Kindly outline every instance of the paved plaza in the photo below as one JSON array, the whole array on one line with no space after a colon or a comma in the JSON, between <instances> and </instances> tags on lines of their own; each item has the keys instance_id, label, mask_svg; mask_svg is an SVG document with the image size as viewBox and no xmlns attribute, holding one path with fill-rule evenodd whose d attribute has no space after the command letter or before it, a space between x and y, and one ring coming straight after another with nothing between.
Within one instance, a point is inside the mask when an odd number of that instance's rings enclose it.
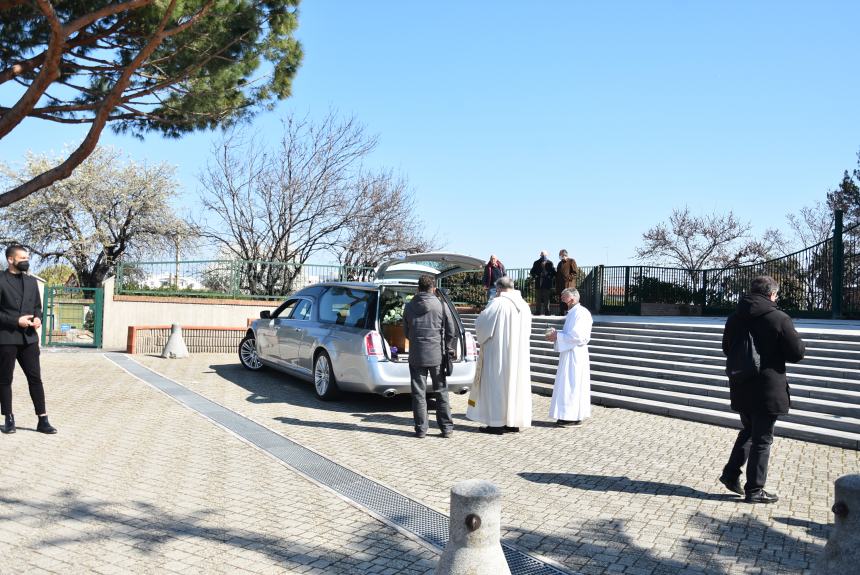
<instances>
[{"instance_id":1,"label":"paved plaza","mask_svg":"<svg viewBox=\"0 0 860 575\"><path fill-rule=\"evenodd\" d=\"M413 437L409 397L347 396L335 404L317 401L310 385L271 371L252 373L242 370L235 355L211 354L176 360L134 355L135 360L195 392L341 464L447 515L449 488L459 480L477 478L493 481L503 489L503 541L580 574L663 574L804 573L824 545L831 520L832 482L842 474L860 472L860 452L776 437L767 486L783 498L773 506L749 506L724 490L716 481L735 434L734 430L619 409L595 408L594 417L582 428L556 429L547 419L549 398L534 396L535 427L519 434L487 436L464 418L465 396L452 397L456 429L452 439L441 439L435 429L422 441ZM396 530L126 372L99 353L44 352L43 368L51 420L61 431L56 437L38 434L22 374L17 372L14 387L18 434L0 437L0 573L433 573L438 551Z\"/></svg>"}]
</instances>

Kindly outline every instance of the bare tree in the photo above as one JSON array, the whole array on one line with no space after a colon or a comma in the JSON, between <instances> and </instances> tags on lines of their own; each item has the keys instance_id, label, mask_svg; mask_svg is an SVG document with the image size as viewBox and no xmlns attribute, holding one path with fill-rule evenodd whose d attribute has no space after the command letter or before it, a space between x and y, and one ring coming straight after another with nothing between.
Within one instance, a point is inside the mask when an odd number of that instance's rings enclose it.
<instances>
[{"instance_id":1,"label":"bare tree","mask_svg":"<svg viewBox=\"0 0 860 575\"><path fill-rule=\"evenodd\" d=\"M437 239L424 237L424 222L417 216L414 198L405 179L393 177L391 173L381 173L376 175L364 177L359 184L361 205L356 216L348 224L339 249L339 260L343 266L366 268L374 268L387 259L413 253L430 251L438 247Z\"/></svg>"},{"instance_id":2,"label":"bare tree","mask_svg":"<svg viewBox=\"0 0 860 575\"><path fill-rule=\"evenodd\" d=\"M811 205L802 207L797 214L788 214L786 217L791 235L788 239L780 238L780 245L782 253L787 254L818 244L826 240L832 235L834 222L833 213L825 202L819 201Z\"/></svg>"},{"instance_id":3,"label":"bare tree","mask_svg":"<svg viewBox=\"0 0 860 575\"><path fill-rule=\"evenodd\" d=\"M169 204L177 189L172 167L165 164L149 166L123 159L121 152L115 149L99 147L71 176L21 200L11 207L0 210L0 221L8 242L17 241L30 248L33 253L48 261L58 262L64 260L70 264L83 287L98 287L122 258L151 253L174 245L171 238L179 231L184 242L188 240L187 225L174 215L175 211ZM56 160L43 156L29 155L25 169L19 172L0 164L0 172L7 180L25 181Z\"/></svg>"},{"instance_id":4,"label":"bare tree","mask_svg":"<svg viewBox=\"0 0 860 575\"><path fill-rule=\"evenodd\" d=\"M356 252L357 242L349 239L359 232L369 234L377 219L385 217L387 210L401 206L388 203L410 200L404 184L394 186L389 175L369 175L361 165L378 142L354 119L339 120L334 113L330 113L318 123L289 116L283 122L284 131L279 145L270 152L261 143L238 132L229 133L216 147L213 159L201 176L201 200L208 213L208 220L199 224L201 235L239 260L277 262L290 265L248 264L243 272L250 293L288 293L303 266L314 254ZM400 216L407 220L404 230L415 232L417 227L408 227L407 212L401 211Z\"/></svg>"},{"instance_id":5,"label":"bare tree","mask_svg":"<svg viewBox=\"0 0 860 575\"><path fill-rule=\"evenodd\" d=\"M709 267L728 267L760 262L768 258L774 248L778 237L776 231L768 230L761 239L755 239L750 236L751 224L737 219L733 212L723 215L716 213L704 216L696 216L686 207L674 210L667 223L661 223L645 232L642 237L644 244L636 250L636 258L659 265L677 266L687 270L692 274L697 270Z\"/></svg>"}]
</instances>

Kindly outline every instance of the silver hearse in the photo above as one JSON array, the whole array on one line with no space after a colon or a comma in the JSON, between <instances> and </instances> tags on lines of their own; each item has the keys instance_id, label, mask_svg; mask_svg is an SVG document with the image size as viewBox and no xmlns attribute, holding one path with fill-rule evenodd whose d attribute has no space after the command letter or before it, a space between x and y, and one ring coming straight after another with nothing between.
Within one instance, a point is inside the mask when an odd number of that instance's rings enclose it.
<instances>
[{"instance_id":1,"label":"silver hearse","mask_svg":"<svg viewBox=\"0 0 860 575\"><path fill-rule=\"evenodd\" d=\"M484 261L472 257L445 253L424 253L386 262L376 269L374 282L325 282L312 285L298 291L272 312L262 311L259 319L253 322L239 346L239 358L245 368L255 371L267 366L313 382L316 394L323 400L335 399L340 391L375 393L387 397L410 392L410 378L408 365L409 343L404 336L403 308L417 291L417 278L425 273L435 276L437 281L452 274L480 269ZM441 301L450 311L460 332L452 374L447 379L449 391L465 394L473 381L478 351L473 334L466 332L452 301L442 292Z\"/></svg>"}]
</instances>

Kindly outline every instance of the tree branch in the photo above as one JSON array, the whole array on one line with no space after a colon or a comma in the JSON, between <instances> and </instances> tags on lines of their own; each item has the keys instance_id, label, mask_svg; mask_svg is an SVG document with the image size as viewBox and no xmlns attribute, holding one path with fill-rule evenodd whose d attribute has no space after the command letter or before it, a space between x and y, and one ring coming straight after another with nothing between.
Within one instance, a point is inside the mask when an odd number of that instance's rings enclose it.
<instances>
[{"instance_id":1,"label":"tree branch","mask_svg":"<svg viewBox=\"0 0 860 575\"><path fill-rule=\"evenodd\" d=\"M0 140L9 133L22 121L38 102L42 95L47 89L60 75L59 64L62 58L65 37L63 29L58 17L51 3L46 0L36 0L37 5L51 27L51 37L44 62L38 75L18 101L9 111L0 116Z\"/></svg>"},{"instance_id":2,"label":"tree branch","mask_svg":"<svg viewBox=\"0 0 860 575\"><path fill-rule=\"evenodd\" d=\"M88 157L96 147L99 137L109 117L110 113L120 100L122 94L128 85L133 72L152 54L165 39L165 28L170 17L174 11L177 0L171 0L159 25L158 31L140 51L130 63L100 106L89 132L77 149L73 151L63 163L0 195L0 207L4 207L29 195L43 188L60 179L68 177L76 167Z\"/></svg>"}]
</instances>

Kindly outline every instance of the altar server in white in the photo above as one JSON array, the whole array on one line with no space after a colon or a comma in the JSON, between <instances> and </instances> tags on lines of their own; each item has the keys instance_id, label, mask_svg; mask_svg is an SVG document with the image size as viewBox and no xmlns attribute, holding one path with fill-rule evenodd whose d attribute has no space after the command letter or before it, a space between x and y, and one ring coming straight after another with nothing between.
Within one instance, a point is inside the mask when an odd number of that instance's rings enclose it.
<instances>
[{"instance_id":1,"label":"altar server in white","mask_svg":"<svg viewBox=\"0 0 860 575\"><path fill-rule=\"evenodd\" d=\"M471 391L466 416L470 419L487 425L479 430L491 434L501 434L508 431L517 431L531 426L532 406L530 364L530 342L532 315L528 304L514 287L513 280L506 275L496 281L497 296L489 302L476 320L475 331L480 347L480 367Z\"/></svg>"},{"instance_id":2,"label":"altar server in white","mask_svg":"<svg viewBox=\"0 0 860 575\"><path fill-rule=\"evenodd\" d=\"M557 425L562 426L580 425L583 420L591 415L590 389L590 371L589 354L587 345L591 337L592 319L590 312L579 303L580 295L577 289L569 288L562 291L560 300L569 306L562 331L547 333L547 339L555 343L554 348L560 354L551 403L549 417L557 420Z\"/></svg>"}]
</instances>

